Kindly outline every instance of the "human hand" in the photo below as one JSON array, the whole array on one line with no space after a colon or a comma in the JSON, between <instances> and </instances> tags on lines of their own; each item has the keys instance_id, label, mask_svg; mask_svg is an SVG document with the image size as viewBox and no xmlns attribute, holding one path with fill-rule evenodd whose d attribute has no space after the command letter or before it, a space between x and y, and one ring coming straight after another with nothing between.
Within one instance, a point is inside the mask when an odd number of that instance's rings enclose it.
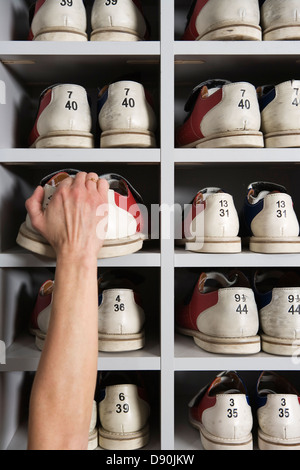
<instances>
[{"instance_id":1,"label":"human hand","mask_svg":"<svg viewBox=\"0 0 300 470\"><path fill-rule=\"evenodd\" d=\"M43 237L52 245L58 257L62 255L89 258L90 256L96 259L104 241L105 231L101 230L102 238L97 233L97 226L101 221L101 227L105 226L105 223L108 215L106 210L99 211L99 207L108 203L108 182L103 179L99 179L98 175L94 173L79 172L74 178L70 177L62 181L59 185L45 211L42 207L44 195L44 191L42 187L38 186L33 194L26 202L26 207L33 227L40 232Z\"/></svg>"}]
</instances>

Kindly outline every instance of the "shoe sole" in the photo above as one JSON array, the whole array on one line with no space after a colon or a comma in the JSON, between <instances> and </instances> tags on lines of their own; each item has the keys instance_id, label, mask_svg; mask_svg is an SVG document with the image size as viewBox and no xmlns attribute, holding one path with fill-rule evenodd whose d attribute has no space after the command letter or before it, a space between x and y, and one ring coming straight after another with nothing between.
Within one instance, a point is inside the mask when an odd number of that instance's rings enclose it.
<instances>
[{"instance_id":1,"label":"shoe sole","mask_svg":"<svg viewBox=\"0 0 300 470\"><path fill-rule=\"evenodd\" d=\"M143 330L142 332L134 334L120 335L99 333L98 338L98 350L105 352L117 352L138 350L143 348L145 344L145 334Z\"/></svg>"},{"instance_id":2,"label":"shoe sole","mask_svg":"<svg viewBox=\"0 0 300 470\"><path fill-rule=\"evenodd\" d=\"M261 351L261 344L259 335L239 338L223 338L214 336L210 336L202 333L198 331L192 330L187 329L176 326L176 330L181 334L193 337L195 344L204 350L212 353L225 354L255 354Z\"/></svg>"},{"instance_id":3,"label":"shoe sole","mask_svg":"<svg viewBox=\"0 0 300 470\"><path fill-rule=\"evenodd\" d=\"M241 252L241 237L227 237L229 238L221 237L223 238L215 237L205 237L202 242L201 240L186 242L185 245L185 250L190 251L201 253L237 253Z\"/></svg>"},{"instance_id":4,"label":"shoe sole","mask_svg":"<svg viewBox=\"0 0 300 470\"><path fill-rule=\"evenodd\" d=\"M260 450L300 450L300 438L286 440L284 439L277 438L267 435L259 428L258 431L258 446Z\"/></svg>"},{"instance_id":5,"label":"shoe sole","mask_svg":"<svg viewBox=\"0 0 300 470\"><path fill-rule=\"evenodd\" d=\"M112 258L126 255L134 253L140 250L143 245L143 240L139 234L134 236L118 240L106 240L98 255L98 259ZM25 221L21 226L16 241L20 246L30 251L43 256L54 259L57 257L51 245L48 244L47 241L27 229Z\"/></svg>"},{"instance_id":6,"label":"shoe sole","mask_svg":"<svg viewBox=\"0 0 300 470\"><path fill-rule=\"evenodd\" d=\"M262 32L260 27L253 25L231 24L232 25L221 26L217 28L213 28L212 30L197 38L197 40L207 41L214 40L235 40L262 41Z\"/></svg>"},{"instance_id":7,"label":"shoe sole","mask_svg":"<svg viewBox=\"0 0 300 470\"><path fill-rule=\"evenodd\" d=\"M113 130L107 131L102 132L100 140L100 144L101 148L133 147L148 148L156 146L156 140L154 134L151 132L146 130L134 129L130 130L126 129L117 129Z\"/></svg>"},{"instance_id":8,"label":"shoe sole","mask_svg":"<svg viewBox=\"0 0 300 470\"><path fill-rule=\"evenodd\" d=\"M275 238L251 237L249 244L249 250L253 252L270 254L275 253L273 254L284 253L300 253L300 237Z\"/></svg>"},{"instance_id":9,"label":"shoe sole","mask_svg":"<svg viewBox=\"0 0 300 470\"><path fill-rule=\"evenodd\" d=\"M288 131L277 132L267 134L264 136L265 144L265 148L292 148L296 147L296 148L300 147L300 132L296 130L286 130Z\"/></svg>"},{"instance_id":10,"label":"shoe sole","mask_svg":"<svg viewBox=\"0 0 300 470\"><path fill-rule=\"evenodd\" d=\"M99 28L92 31L90 39L92 41L142 41L143 39L137 33L137 32L128 28L120 27L116 28L110 27L112 28Z\"/></svg>"},{"instance_id":11,"label":"shoe sole","mask_svg":"<svg viewBox=\"0 0 300 470\"><path fill-rule=\"evenodd\" d=\"M189 416L189 420L191 424L194 428L198 429L200 433L201 442L205 450L253 450L253 438L251 433L243 438L237 439L227 439L212 435L205 429L203 425Z\"/></svg>"},{"instance_id":12,"label":"shoe sole","mask_svg":"<svg viewBox=\"0 0 300 470\"><path fill-rule=\"evenodd\" d=\"M271 27L266 29L263 33L263 40L267 41L282 40L299 40L300 38L300 29L299 25L284 25L279 27L273 28Z\"/></svg>"},{"instance_id":13,"label":"shoe sole","mask_svg":"<svg viewBox=\"0 0 300 470\"><path fill-rule=\"evenodd\" d=\"M141 448L145 446L149 441L149 426L147 425L141 430L136 432L128 433L117 433L109 432L105 430L101 427L99 427L99 446L104 449L109 450L132 450Z\"/></svg>"},{"instance_id":14,"label":"shoe sole","mask_svg":"<svg viewBox=\"0 0 300 470\"><path fill-rule=\"evenodd\" d=\"M35 41L82 41L88 41L88 37L86 33L82 31L73 28L59 27L54 28L45 28L39 31L33 39Z\"/></svg>"},{"instance_id":15,"label":"shoe sole","mask_svg":"<svg viewBox=\"0 0 300 470\"><path fill-rule=\"evenodd\" d=\"M298 355L300 348L300 339L295 339L295 340L283 338L275 338L261 333L262 350L270 354L284 356L293 356L296 352Z\"/></svg>"},{"instance_id":16,"label":"shoe sole","mask_svg":"<svg viewBox=\"0 0 300 470\"><path fill-rule=\"evenodd\" d=\"M40 136L34 143L31 148L94 148L94 138L92 134L85 132L63 131L55 131L57 132L50 133L44 136Z\"/></svg>"},{"instance_id":17,"label":"shoe sole","mask_svg":"<svg viewBox=\"0 0 300 470\"><path fill-rule=\"evenodd\" d=\"M97 449L98 445L98 432L96 428L89 436L88 447L88 449L86 450L91 451Z\"/></svg>"},{"instance_id":18,"label":"shoe sole","mask_svg":"<svg viewBox=\"0 0 300 470\"><path fill-rule=\"evenodd\" d=\"M180 147L183 148L263 148L264 144L263 133L256 131L229 131L231 132L226 132L209 136L199 140L187 145Z\"/></svg>"}]
</instances>

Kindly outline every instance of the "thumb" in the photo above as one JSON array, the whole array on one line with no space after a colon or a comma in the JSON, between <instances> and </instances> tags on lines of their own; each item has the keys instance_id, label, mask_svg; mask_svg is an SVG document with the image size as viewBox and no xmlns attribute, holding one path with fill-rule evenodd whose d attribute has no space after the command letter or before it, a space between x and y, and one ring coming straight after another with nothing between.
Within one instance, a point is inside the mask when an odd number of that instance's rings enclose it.
<instances>
[{"instance_id":1,"label":"thumb","mask_svg":"<svg viewBox=\"0 0 300 470\"><path fill-rule=\"evenodd\" d=\"M43 231L44 221L44 214L42 206L43 201L44 197L44 191L42 187L38 186L31 197L26 201L25 205L33 227L41 232Z\"/></svg>"}]
</instances>

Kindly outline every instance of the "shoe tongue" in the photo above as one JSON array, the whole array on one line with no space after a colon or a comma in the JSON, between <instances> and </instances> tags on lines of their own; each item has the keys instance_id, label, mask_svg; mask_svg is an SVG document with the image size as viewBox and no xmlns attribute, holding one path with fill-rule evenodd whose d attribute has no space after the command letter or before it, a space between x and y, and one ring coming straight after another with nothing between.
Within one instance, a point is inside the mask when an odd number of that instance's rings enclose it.
<instances>
[{"instance_id":1,"label":"shoe tongue","mask_svg":"<svg viewBox=\"0 0 300 470\"><path fill-rule=\"evenodd\" d=\"M217 272L201 273L199 280L198 285L200 292L205 293L211 292L217 289L223 288L238 287L249 288L250 286L249 280L247 278L241 271L237 270L232 270L226 275L222 274L224 273Z\"/></svg>"},{"instance_id":2,"label":"shoe tongue","mask_svg":"<svg viewBox=\"0 0 300 470\"><path fill-rule=\"evenodd\" d=\"M221 188L215 187L206 187L208 188L204 188L198 191L197 195L195 197L192 202L196 203L194 204L199 204L206 200L210 195L224 192Z\"/></svg>"},{"instance_id":3,"label":"shoe tongue","mask_svg":"<svg viewBox=\"0 0 300 470\"><path fill-rule=\"evenodd\" d=\"M194 88L191 93L186 103L185 108L184 108L186 112L191 112L193 109L200 93L204 91L205 97L209 96L222 87L227 84L229 84L232 82L222 79L212 79L201 83Z\"/></svg>"},{"instance_id":4,"label":"shoe tongue","mask_svg":"<svg viewBox=\"0 0 300 470\"><path fill-rule=\"evenodd\" d=\"M269 182L254 182L256 183L251 183L248 187L248 201L253 204L256 203L267 196L268 194L273 193L287 193L287 191L285 187L281 185L275 183Z\"/></svg>"},{"instance_id":5,"label":"shoe tongue","mask_svg":"<svg viewBox=\"0 0 300 470\"><path fill-rule=\"evenodd\" d=\"M136 201L142 204L143 204L143 200L141 196L129 182L123 177L117 174L105 174L100 176L100 178L105 179L108 181L110 189L115 191L121 195L126 196L128 196L128 189L132 193Z\"/></svg>"},{"instance_id":6,"label":"shoe tongue","mask_svg":"<svg viewBox=\"0 0 300 470\"><path fill-rule=\"evenodd\" d=\"M202 273L199 278L198 287L201 293L207 293L215 290L221 288L231 287L235 285L237 281L237 276L231 280L224 275L224 274L217 272L212 272L208 273Z\"/></svg>"},{"instance_id":7,"label":"shoe tongue","mask_svg":"<svg viewBox=\"0 0 300 470\"><path fill-rule=\"evenodd\" d=\"M54 286L54 282L55 281L49 280L42 285L40 291L40 295L45 296L46 296L52 293L53 291Z\"/></svg>"}]
</instances>

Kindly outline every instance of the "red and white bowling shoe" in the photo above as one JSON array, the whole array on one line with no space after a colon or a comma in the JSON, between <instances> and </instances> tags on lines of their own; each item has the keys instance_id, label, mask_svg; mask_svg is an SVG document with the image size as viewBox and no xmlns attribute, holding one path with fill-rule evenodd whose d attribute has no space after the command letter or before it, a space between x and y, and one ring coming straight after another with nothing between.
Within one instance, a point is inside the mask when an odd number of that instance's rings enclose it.
<instances>
[{"instance_id":1,"label":"red and white bowling shoe","mask_svg":"<svg viewBox=\"0 0 300 470\"><path fill-rule=\"evenodd\" d=\"M247 279L241 271L231 271L227 276L219 272L201 273L192 294L185 303L179 306L176 315L176 328L179 333L193 337L197 346L209 352L223 354L255 354L261 350L260 338L257 334L259 327L258 312L253 292Z\"/></svg>"},{"instance_id":2,"label":"red and white bowling shoe","mask_svg":"<svg viewBox=\"0 0 300 470\"><path fill-rule=\"evenodd\" d=\"M149 30L148 23L144 15L142 5L140 0L95 0L92 11L91 22L92 26L91 41L140 41L149 39Z\"/></svg>"},{"instance_id":3,"label":"red and white bowling shoe","mask_svg":"<svg viewBox=\"0 0 300 470\"><path fill-rule=\"evenodd\" d=\"M29 146L33 148L93 148L94 144L94 138L91 132L92 126L92 120L90 107L86 90L82 86L71 84L56 84L44 90L40 97L37 114L34 125L29 138Z\"/></svg>"},{"instance_id":4,"label":"red and white bowling shoe","mask_svg":"<svg viewBox=\"0 0 300 470\"><path fill-rule=\"evenodd\" d=\"M48 41L87 41L88 37L86 32L87 26L87 19L85 6L82 0L37 0L30 10L30 27L29 40Z\"/></svg>"},{"instance_id":5,"label":"red and white bowling shoe","mask_svg":"<svg viewBox=\"0 0 300 470\"><path fill-rule=\"evenodd\" d=\"M260 12L258 0L222 0L222 3L218 0L194 0L187 17L187 24L182 40L189 40L261 40L262 36L260 25Z\"/></svg>"},{"instance_id":6,"label":"red and white bowling shoe","mask_svg":"<svg viewBox=\"0 0 300 470\"><path fill-rule=\"evenodd\" d=\"M239 376L234 371L228 371L220 374L209 384L202 389L189 403L189 420L193 427L199 429L202 444L205 450L253 450L253 444L252 432L253 422L252 412L250 407L246 388Z\"/></svg>"},{"instance_id":7,"label":"red and white bowling shoe","mask_svg":"<svg viewBox=\"0 0 300 470\"><path fill-rule=\"evenodd\" d=\"M98 215L108 215L107 220L107 229L105 235L105 241L98 255L99 258L107 258L125 255L136 252L142 248L144 239L146 238L143 232L145 215L144 207L141 196L126 179L116 174L106 174L99 177L105 179L109 182L108 199L108 204L104 207L100 206ZM35 253L52 258L56 257L55 252L51 245L32 226L28 213L25 221L21 226L17 238L17 243L21 246ZM70 176L74 177L79 171L67 169L56 172L44 178L40 184L44 189L44 197L43 208L45 211L53 195L57 189L61 181ZM100 229L98 236L103 237L101 232L103 228L100 223L96 230Z\"/></svg>"},{"instance_id":8,"label":"red and white bowling shoe","mask_svg":"<svg viewBox=\"0 0 300 470\"><path fill-rule=\"evenodd\" d=\"M264 147L263 135L260 131L261 119L257 95L255 87L251 84L247 82L242 82L232 83L226 80L213 79L202 83L194 88L185 106L185 111L188 113L182 125L177 128L176 133L176 146L182 148L207 148L260 147Z\"/></svg>"},{"instance_id":9,"label":"red and white bowling shoe","mask_svg":"<svg viewBox=\"0 0 300 470\"><path fill-rule=\"evenodd\" d=\"M198 191L191 204L188 204L185 208L183 216L182 233L182 239L178 240L178 244L185 244L186 250L202 253L236 253L241 251L241 239L238 235L239 231L239 219L232 195L228 194L220 188L216 187L208 187Z\"/></svg>"}]
</instances>

